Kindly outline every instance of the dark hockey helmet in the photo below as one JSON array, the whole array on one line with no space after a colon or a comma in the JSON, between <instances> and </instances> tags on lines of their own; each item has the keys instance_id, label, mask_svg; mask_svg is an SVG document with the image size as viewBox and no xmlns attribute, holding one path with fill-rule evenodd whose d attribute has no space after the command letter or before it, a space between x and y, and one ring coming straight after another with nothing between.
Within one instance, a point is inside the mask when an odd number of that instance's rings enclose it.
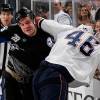
<instances>
[{"instance_id":1,"label":"dark hockey helmet","mask_svg":"<svg viewBox=\"0 0 100 100\"><path fill-rule=\"evenodd\" d=\"M31 17L29 18L34 19L35 16L32 11L25 7L23 7L17 12L15 18L16 16L16 22L18 23L20 20L21 19L25 17Z\"/></svg>"},{"instance_id":2,"label":"dark hockey helmet","mask_svg":"<svg viewBox=\"0 0 100 100\"><path fill-rule=\"evenodd\" d=\"M2 10L3 11L7 12L10 11L13 15L13 9L10 4L0 4L0 14Z\"/></svg>"}]
</instances>

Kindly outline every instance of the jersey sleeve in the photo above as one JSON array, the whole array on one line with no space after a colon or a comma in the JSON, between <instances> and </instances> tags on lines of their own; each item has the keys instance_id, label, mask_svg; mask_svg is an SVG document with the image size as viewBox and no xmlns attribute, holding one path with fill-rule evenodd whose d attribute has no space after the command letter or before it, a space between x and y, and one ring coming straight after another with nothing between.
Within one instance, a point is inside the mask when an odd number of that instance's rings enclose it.
<instances>
[{"instance_id":1,"label":"jersey sleeve","mask_svg":"<svg viewBox=\"0 0 100 100\"><path fill-rule=\"evenodd\" d=\"M58 34L65 31L71 30L75 27L68 25L64 25L60 24L57 22L53 20L50 20L44 19L41 23L40 27L46 32L50 34L51 35L56 39Z\"/></svg>"},{"instance_id":2,"label":"jersey sleeve","mask_svg":"<svg viewBox=\"0 0 100 100\"><path fill-rule=\"evenodd\" d=\"M10 32L9 28L10 30L10 27L6 26L0 29L0 37L5 37L9 36Z\"/></svg>"},{"instance_id":3,"label":"jersey sleeve","mask_svg":"<svg viewBox=\"0 0 100 100\"><path fill-rule=\"evenodd\" d=\"M20 29L18 25L12 25L8 27L9 26L7 26L0 29L0 36L1 38L5 38L9 40L14 33L16 33L20 32Z\"/></svg>"},{"instance_id":4,"label":"jersey sleeve","mask_svg":"<svg viewBox=\"0 0 100 100\"><path fill-rule=\"evenodd\" d=\"M33 21L36 27L40 27L41 23L41 22L45 19L39 16L37 16L33 19L35 20Z\"/></svg>"}]
</instances>

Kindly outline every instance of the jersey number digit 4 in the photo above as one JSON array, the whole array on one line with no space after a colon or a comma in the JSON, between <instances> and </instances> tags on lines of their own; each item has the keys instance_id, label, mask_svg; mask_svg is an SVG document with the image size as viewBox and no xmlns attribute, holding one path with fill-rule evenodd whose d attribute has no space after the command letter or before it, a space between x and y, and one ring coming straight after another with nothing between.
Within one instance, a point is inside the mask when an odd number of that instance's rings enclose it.
<instances>
[{"instance_id":1,"label":"jersey number digit 4","mask_svg":"<svg viewBox=\"0 0 100 100\"><path fill-rule=\"evenodd\" d=\"M90 56L94 49L93 44L92 46L91 40L95 39L91 36L89 36L88 39L85 40L84 43L83 42L80 46L80 52L81 52L86 56ZM71 39L72 40L68 42L68 44L73 46L76 47L77 47L77 44L80 43L80 39L83 34L85 34L83 31L76 31L72 33L68 35L67 34L67 39ZM85 33L87 34L89 33Z\"/></svg>"}]
</instances>

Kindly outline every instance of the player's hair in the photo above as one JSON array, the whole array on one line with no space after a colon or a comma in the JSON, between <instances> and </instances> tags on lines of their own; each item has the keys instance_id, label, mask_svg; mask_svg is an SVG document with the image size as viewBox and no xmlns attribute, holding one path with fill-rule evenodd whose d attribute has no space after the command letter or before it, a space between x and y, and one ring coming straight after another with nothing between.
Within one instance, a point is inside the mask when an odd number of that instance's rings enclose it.
<instances>
[{"instance_id":1,"label":"player's hair","mask_svg":"<svg viewBox=\"0 0 100 100\"><path fill-rule=\"evenodd\" d=\"M29 17L31 17L29 18L34 19L35 16L32 11L25 7L22 7L16 14L15 16L17 24L22 18Z\"/></svg>"}]
</instances>

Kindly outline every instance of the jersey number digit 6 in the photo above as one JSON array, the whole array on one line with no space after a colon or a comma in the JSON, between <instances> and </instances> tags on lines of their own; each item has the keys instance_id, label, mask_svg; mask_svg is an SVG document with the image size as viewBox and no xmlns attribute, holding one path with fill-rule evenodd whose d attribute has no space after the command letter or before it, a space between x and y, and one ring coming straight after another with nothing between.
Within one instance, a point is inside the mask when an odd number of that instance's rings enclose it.
<instances>
[{"instance_id":1,"label":"jersey number digit 6","mask_svg":"<svg viewBox=\"0 0 100 100\"><path fill-rule=\"evenodd\" d=\"M81 52L86 56L90 56L94 49L93 44L92 46L91 40L94 39L92 36L89 36L88 39L86 39L84 43L81 44L80 48L80 52ZM79 42L80 44L80 37L84 34L85 34L83 31L76 31L72 33L67 36L68 39L70 39L72 40L68 42L69 45L73 45L75 48ZM87 34L89 33L85 33Z\"/></svg>"}]
</instances>

